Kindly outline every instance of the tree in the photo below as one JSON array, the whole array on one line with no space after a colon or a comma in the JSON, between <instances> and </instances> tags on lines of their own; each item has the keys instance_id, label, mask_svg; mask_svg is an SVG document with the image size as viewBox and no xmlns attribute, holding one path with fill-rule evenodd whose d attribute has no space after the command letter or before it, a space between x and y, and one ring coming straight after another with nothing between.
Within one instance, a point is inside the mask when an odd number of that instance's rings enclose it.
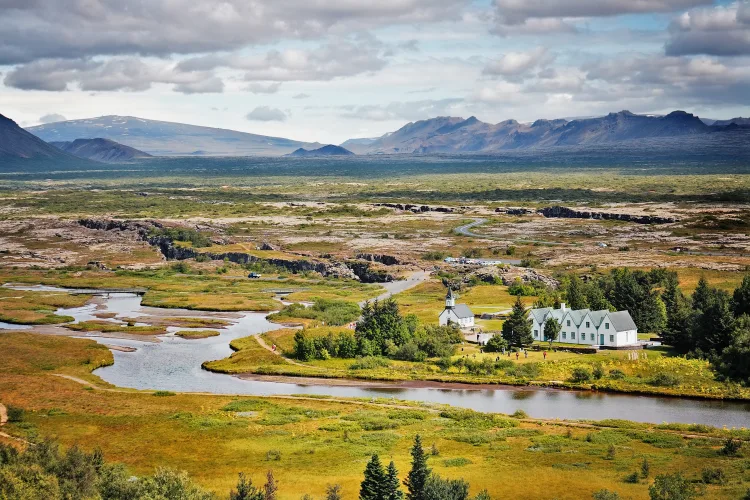
<instances>
[{"instance_id":1,"label":"tree","mask_svg":"<svg viewBox=\"0 0 750 500\"><path fill-rule=\"evenodd\" d=\"M588 308L588 304L586 295L584 291L584 284L578 275L571 275L565 293L568 304L571 309L584 309Z\"/></svg>"},{"instance_id":2,"label":"tree","mask_svg":"<svg viewBox=\"0 0 750 500\"><path fill-rule=\"evenodd\" d=\"M690 302L685 296L679 286L677 274L672 272L665 277L665 289L662 295L662 301L664 302L666 314L666 325L662 332L661 336L665 344L673 346L677 351L684 354L690 351L693 347L690 332L690 326L693 313Z\"/></svg>"},{"instance_id":3,"label":"tree","mask_svg":"<svg viewBox=\"0 0 750 500\"><path fill-rule=\"evenodd\" d=\"M531 323L527 317L526 309L519 295L514 304L509 318L503 323L502 330L502 335L509 345L520 347L533 344L532 328Z\"/></svg>"},{"instance_id":4,"label":"tree","mask_svg":"<svg viewBox=\"0 0 750 500\"><path fill-rule=\"evenodd\" d=\"M714 367L721 377L738 381L750 382L750 316L744 315L735 321L734 329L732 335L732 340L729 346L713 361Z\"/></svg>"},{"instance_id":5,"label":"tree","mask_svg":"<svg viewBox=\"0 0 750 500\"><path fill-rule=\"evenodd\" d=\"M338 483L333 485L328 485L326 488L326 500L343 500L341 491L341 487Z\"/></svg>"},{"instance_id":6,"label":"tree","mask_svg":"<svg viewBox=\"0 0 750 500\"><path fill-rule=\"evenodd\" d=\"M553 343L553 342L557 340L559 333L561 329L561 325L555 318L549 317L544 324L544 339L549 342L551 348Z\"/></svg>"},{"instance_id":7,"label":"tree","mask_svg":"<svg viewBox=\"0 0 750 500\"><path fill-rule=\"evenodd\" d=\"M469 484L462 479L448 480L450 479L443 479L433 473L428 479L425 485L424 492L424 500L468 500L469 490Z\"/></svg>"},{"instance_id":8,"label":"tree","mask_svg":"<svg viewBox=\"0 0 750 500\"><path fill-rule=\"evenodd\" d=\"M372 354L379 355L385 354L387 341L391 341L398 347L410 341L409 323L401 315L397 304L394 299L390 298L381 302L376 300L372 304L366 303L362 310L362 316L355 329L355 337L361 345L363 340L367 340L371 346ZM359 351L360 356L367 354Z\"/></svg>"},{"instance_id":9,"label":"tree","mask_svg":"<svg viewBox=\"0 0 750 500\"><path fill-rule=\"evenodd\" d=\"M608 291L608 298L613 307L617 310L627 310L640 330L644 332L660 333L666 322L666 313L664 305L660 300L659 293L654 287L652 278L649 274L642 271L633 272L626 268L614 269L611 273L611 287Z\"/></svg>"},{"instance_id":10,"label":"tree","mask_svg":"<svg viewBox=\"0 0 750 500\"><path fill-rule=\"evenodd\" d=\"M431 472L427 465L427 456L423 450L420 436L416 435L411 451L412 461L412 466L404 483L407 488L407 492L406 496L407 500L426 500L425 493L425 485L429 477Z\"/></svg>"},{"instance_id":11,"label":"tree","mask_svg":"<svg viewBox=\"0 0 750 500\"><path fill-rule=\"evenodd\" d=\"M507 348L507 343L501 335L495 334L487 341L487 343L484 348L484 352L502 352L503 348Z\"/></svg>"},{"instance_id":12,"label":"tree","mask_svg":"<svg viewBox=\"0 0 750 500\"><path fill-rule=\"evenodd\" d=\"M611 303L607 299L602 288L600 287L599 283L591 283L586 285L584 289L588 306L592 310L596 311L601 310L612 310L614 309Z\"/></svg>"},{"instance_id":13,"label":"tree","mask_svg":"<svg viewBox=\"0 0 750 500\"><path fill-rule=\"evenodd\" d=\"M403 500L403 493L400 489L400 481L398 477L398 472L393 461L391 461L387 467L386 478L385 477L383 500Z\"/></svg>"},{"instance_id":14,"label":"tree","mask_svg":"<svg viewBox=\"0 0 750 500\"><path fill-rule=\"evenodd\" d=\"M711 354L718 355L731 343L733 337L734 317L732 313L729 294L723 290L709 287L702 291L699 300L700 308L696 308L696 317L692 322L693 328L692 332L694 348L705 355Z\"/></svg>"},{"instance_id":15,"label":"tree","mask_svg":"<svg viewBox=\"0 0 750 500\"><path fill-rule=\"evenodd\" d=\"M655 482L649 489L650 500L690 500L697 497L698 493L691 481L685 478L679 472L671 475L660 475L655 478Z\"/></svg>"},{"instance_id":16,"label":"tree","mask_svg":"<svg viewBox=\"0 0 750 500\"><path fill-rule=\"evenodd\" d=\"M384 469L377 454L373 454L364 471L364 477L361 484L359 500L384 500L384 494L386 478L386 474Z\"/></svg>"},{"instance_id":17,"label":"tree","mask_svg":"<svg viewBox=\"0 0 750 500\"><path fill-rule=\"evenodd\" d=\"M598 491L593 494L593 500L620 500L620 496L616 492L612 492L606 489L603 489Z\"/></svg>"},{"instance_id":18,"label":"tree","mask_svg":"<svg viewBox=\"0 0 750 500\"><path fill-rule=\"evenodd\" d=\"M266 482L264 486L264 500L277 500L277 495L278 487L273 474L272 470L267 471L267 478Z\"/></svg>"},{"instance_id":19,"label":"tree","mask_svg":"<svg viewBox=\"0 0 750 500\"><path fill-rule=\"evenodd\" d=\"M255 486L252 485L252 480L247 478L244 473L239 473L239 478L236 486L236 490L232 490L230 493L230 500L264 500L264 496L263 492L258 490Z\"/></svg>"},{"instance_id":20,"label":"tree","mask_svg":"<svg viewBox=\"0 0 750 500\"><path fill-rule=\"evenodd\" d=\"M739 317L743 315L750 315L750 273L744 277L740 286L734 290L732 303L734 316Z\"/></svg>"}]
</instances>

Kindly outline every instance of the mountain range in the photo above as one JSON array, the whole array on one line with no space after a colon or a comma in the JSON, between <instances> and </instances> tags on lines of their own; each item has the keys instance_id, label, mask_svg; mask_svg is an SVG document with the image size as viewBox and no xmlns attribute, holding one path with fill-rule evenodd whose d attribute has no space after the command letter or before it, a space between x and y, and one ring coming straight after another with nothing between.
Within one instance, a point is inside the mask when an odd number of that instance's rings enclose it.
<instances>
[{"instance_id":1,"label":"mountain range","mask_svg":"<svg viewBox=\"0 0 750 500\"><path fill-rule=\"evenodd\" d=\"M48 143L61 150L78 157L106 163L118 163L131 161L139 159L152 157L152 155L108 139L100 138L92 139L77 139L73 141L55 142Z\"/></svg>"},{"instance_id":2,"label":"mountain range","mask_svg":"<svg viewBox=\"0 0 750 500\"><path fill-rule=\"evenodd\" d=\"M331 145L327 145L320 148L312 150L308 150L303 148L300 148L285 156L290 157L320 157L343 156L351 156L355 154L341 146Z\"/></svg>"},{"instance_id":3,"label":"mountain range","mask_svg":"<svg viewBox=\"0 0 750 500\"><path fill-rule=\"evenodd\" d=\"M47 143L38 137L20 127L15 121L0 114L0 160L5 164L26 160L33 160L45 162L71 162L79 159Z\"/></svg>"},{"instance_id":4,"label":"mountain range","mask_svg":"<svg viewBox=\"0 0 750 500\"><path fill-rule=\"evenodd\" d=\"M687 136L728 130L734 127L746 126L748 120L740 118L726 121L718 121L716 125L708 125L696 116L682 111L675 111L665 116L637 115L626 110L601 117L569 120L560 119L552 120L540 119L530 124L509 120L494 124L485 123L472 116L467 119L452 117L441 117L410 123L398 130L376 139L345 141L342 146L358 154L451 153L487 153L510 150L542 148L559 146L594 145L659 137Z\"/></svg>"},{"instance_id":5,"label":"mountain range","mask_svg":"<svg viewBox=\"0 0 750 500\"><path fill-rule=\"evenodd\" d=\"M217 156L278 156L289 153L299 148L314 149L323 145L316 143L309 143L282 138L245 133L231 130L144 119L126 116L105 116L96 118L58 122L27 128L31 133L48 142L66 142L84 138L102 138L109 139L155 156L183 156L194 155Z\"/></svg>"}]
</instances>

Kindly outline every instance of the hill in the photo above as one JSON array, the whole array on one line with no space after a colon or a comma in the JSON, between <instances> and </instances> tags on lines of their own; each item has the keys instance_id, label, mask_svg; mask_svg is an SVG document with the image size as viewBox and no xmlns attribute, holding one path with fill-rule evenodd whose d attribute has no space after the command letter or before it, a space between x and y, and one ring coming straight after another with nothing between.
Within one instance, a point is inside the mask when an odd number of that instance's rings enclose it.
<instances>
[{"instance_id":1,"label":"hill","mask_svg":"<svg viewBox=\"0 0 750 500\"><path fill-rule=\"evenodd\" d=\"M327 145L320 148L312 150L308 150L303 148L300 148L285 156L290 157L315 157L338 156L353 156L354 153L340 146L332 145Z\"/></svg>"},{"instance_id":2,"label":"hill","mask_svg":"<svg viewBox=\"0 0 750 500\"><path fill-rule=\"evenodd\" d=\"M38 160L64 162L75 161L77 158L47 143L20 127L12 120L0 114L0 159L5 164L19 161Z\"/></svg>"},{"instance_id":3,"label":"hill","mask_svg":"<svg viewBox=\"0 0 750 500\"><path fill-rule=\"evenodd\" d=\"M152 155L108 139L100 138L92 139L77 139L71 142L51 142L50 144L66 152L82 158L109 163L116 163L132 161L132 160L152 157Z\"/></svg>"},{"instance_id":4,"label":"hill","mask_svg":"<svg viewBox=\"0 0 750 500\"><path fill-rule=\"evenodd\" d=\"M123 116L106 116L90 119L64 121L31 127L27 130L45 141L66 142L87 137L105 138L153 155L176 156L280 156L299 147L314 148L321 146L316 143L308 143L281 138L258 135L223 129Z\"/></svg>"},{"instance_id":5,"label":"hill","mask_svg":"<svg viewBox=\"0 0 750 500\"><path fill-rule=\"evenodd\" d=\"M391 154L406 153L459 153L492 152L505 150L541 148L559 146L590 146L660 137L690 136L725 130L721 127L709 126L694 115L681 111L675 111L665 116L637 115L626 110L601 117L569 120L560 119L552 120L539 119L531 124L508 120L495 124L484 123L473 116L467 119L452 117L439 117L409 124L370 143L353 143L355 152L368 154L379 153Z\"/></svg>"}]
</instances>

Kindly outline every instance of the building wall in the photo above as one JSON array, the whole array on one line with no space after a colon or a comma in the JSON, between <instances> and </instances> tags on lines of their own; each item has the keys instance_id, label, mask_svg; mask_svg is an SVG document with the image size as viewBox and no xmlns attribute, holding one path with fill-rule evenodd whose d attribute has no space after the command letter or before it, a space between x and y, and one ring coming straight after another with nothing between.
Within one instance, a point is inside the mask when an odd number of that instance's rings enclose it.
<instances>
[{"instance_id":1,"label":"building wall","mask_svg":"<svg viewBox=\"0 0 750 500\"><path fill-rule=\"evenodd\" d=\"M580 325L577 325L573 319L569 314L565 314L562 321L561 328L557 341L565 343L573 343L587 345L601 345L617 347L618 346L637 344L637 331L633 330L620 332L616 332L608 316L604 318L599 328L597 329L591 317L587 315L583 318ZM532 322L532 335L535 340L544 341L544 335L543 333L544 323L539 323L530 315ZM600 336L604 334L604 343L600 342ZM538 335L533 334L538 330ZM570 320L570 326L567 325ZM609 328L605 328L608 324Z\"/></svg>"}]
</instances>

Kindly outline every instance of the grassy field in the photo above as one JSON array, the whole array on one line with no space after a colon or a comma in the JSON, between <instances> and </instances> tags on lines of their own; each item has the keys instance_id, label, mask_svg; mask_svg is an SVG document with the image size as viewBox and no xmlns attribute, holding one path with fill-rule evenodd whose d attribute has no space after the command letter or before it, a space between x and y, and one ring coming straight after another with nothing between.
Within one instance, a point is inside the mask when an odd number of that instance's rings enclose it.
<instances>
[{"instance_id":1,"label":"grassy field","mask_svg":"<svg viewBox=\"0 0 750 500\"><path fill-rule=\"evenodd\" d=\"M92 297L88 295L73 295L65 293L25 291L4 288L0 288L0 321L9 323L22 324L57 324L72 321L71 317L54 314L58 308L70 308L83 306Z\"/></svg>"},{"instance_id":2,"label":"grassy field","mask_svg":"<svg viewBox=\"0 0 750 500\"><path fill-rule=\"evenodd\" d=\"M736 458L721 454L723 440L732 435L750 440L748 431L726 431L703 426L654 426L618 421L595 423L542 422L442 408L411 406L397 407L393 401L342 401L323 398L241 398L185 394L163 395L127 390L104 391L91 388L107 386L89 373L93 368L113 362L110 352L92 341L21 333L0 334L0 398L4 404L25 409L24 421L4 426L3 431L22 437L53 437L66 446L77 444L87 450L100 446L108 460L124 462L133 473L151 473L156 466L169 466L188 471L199 483L224 495L236 481L236 473L246 471L258 485L269 468L280 482L280 500L297 500L306 492L320 499L327 483L341 483L346 500L356 499L363 469L372 452L395 461L403 479L409 466L408 450L414 436L419 433L430 451L434 443L435 453L429 459L430 467L445 477L462 477L471 482L473 494L486 487L497 498L537 499L542 498L581 499L603 488L618 492L623 498L644 499L654 475L678 471L698 482L704 469L722 468L727 483L706 485L706 498L737 499L750 487L750 456L745 446ZM639 470L644 459L650 463L650 476L629 484L625 478ZM65 374L89 380L88 386L54 375Z\"/></svg>"}]
</instances>

